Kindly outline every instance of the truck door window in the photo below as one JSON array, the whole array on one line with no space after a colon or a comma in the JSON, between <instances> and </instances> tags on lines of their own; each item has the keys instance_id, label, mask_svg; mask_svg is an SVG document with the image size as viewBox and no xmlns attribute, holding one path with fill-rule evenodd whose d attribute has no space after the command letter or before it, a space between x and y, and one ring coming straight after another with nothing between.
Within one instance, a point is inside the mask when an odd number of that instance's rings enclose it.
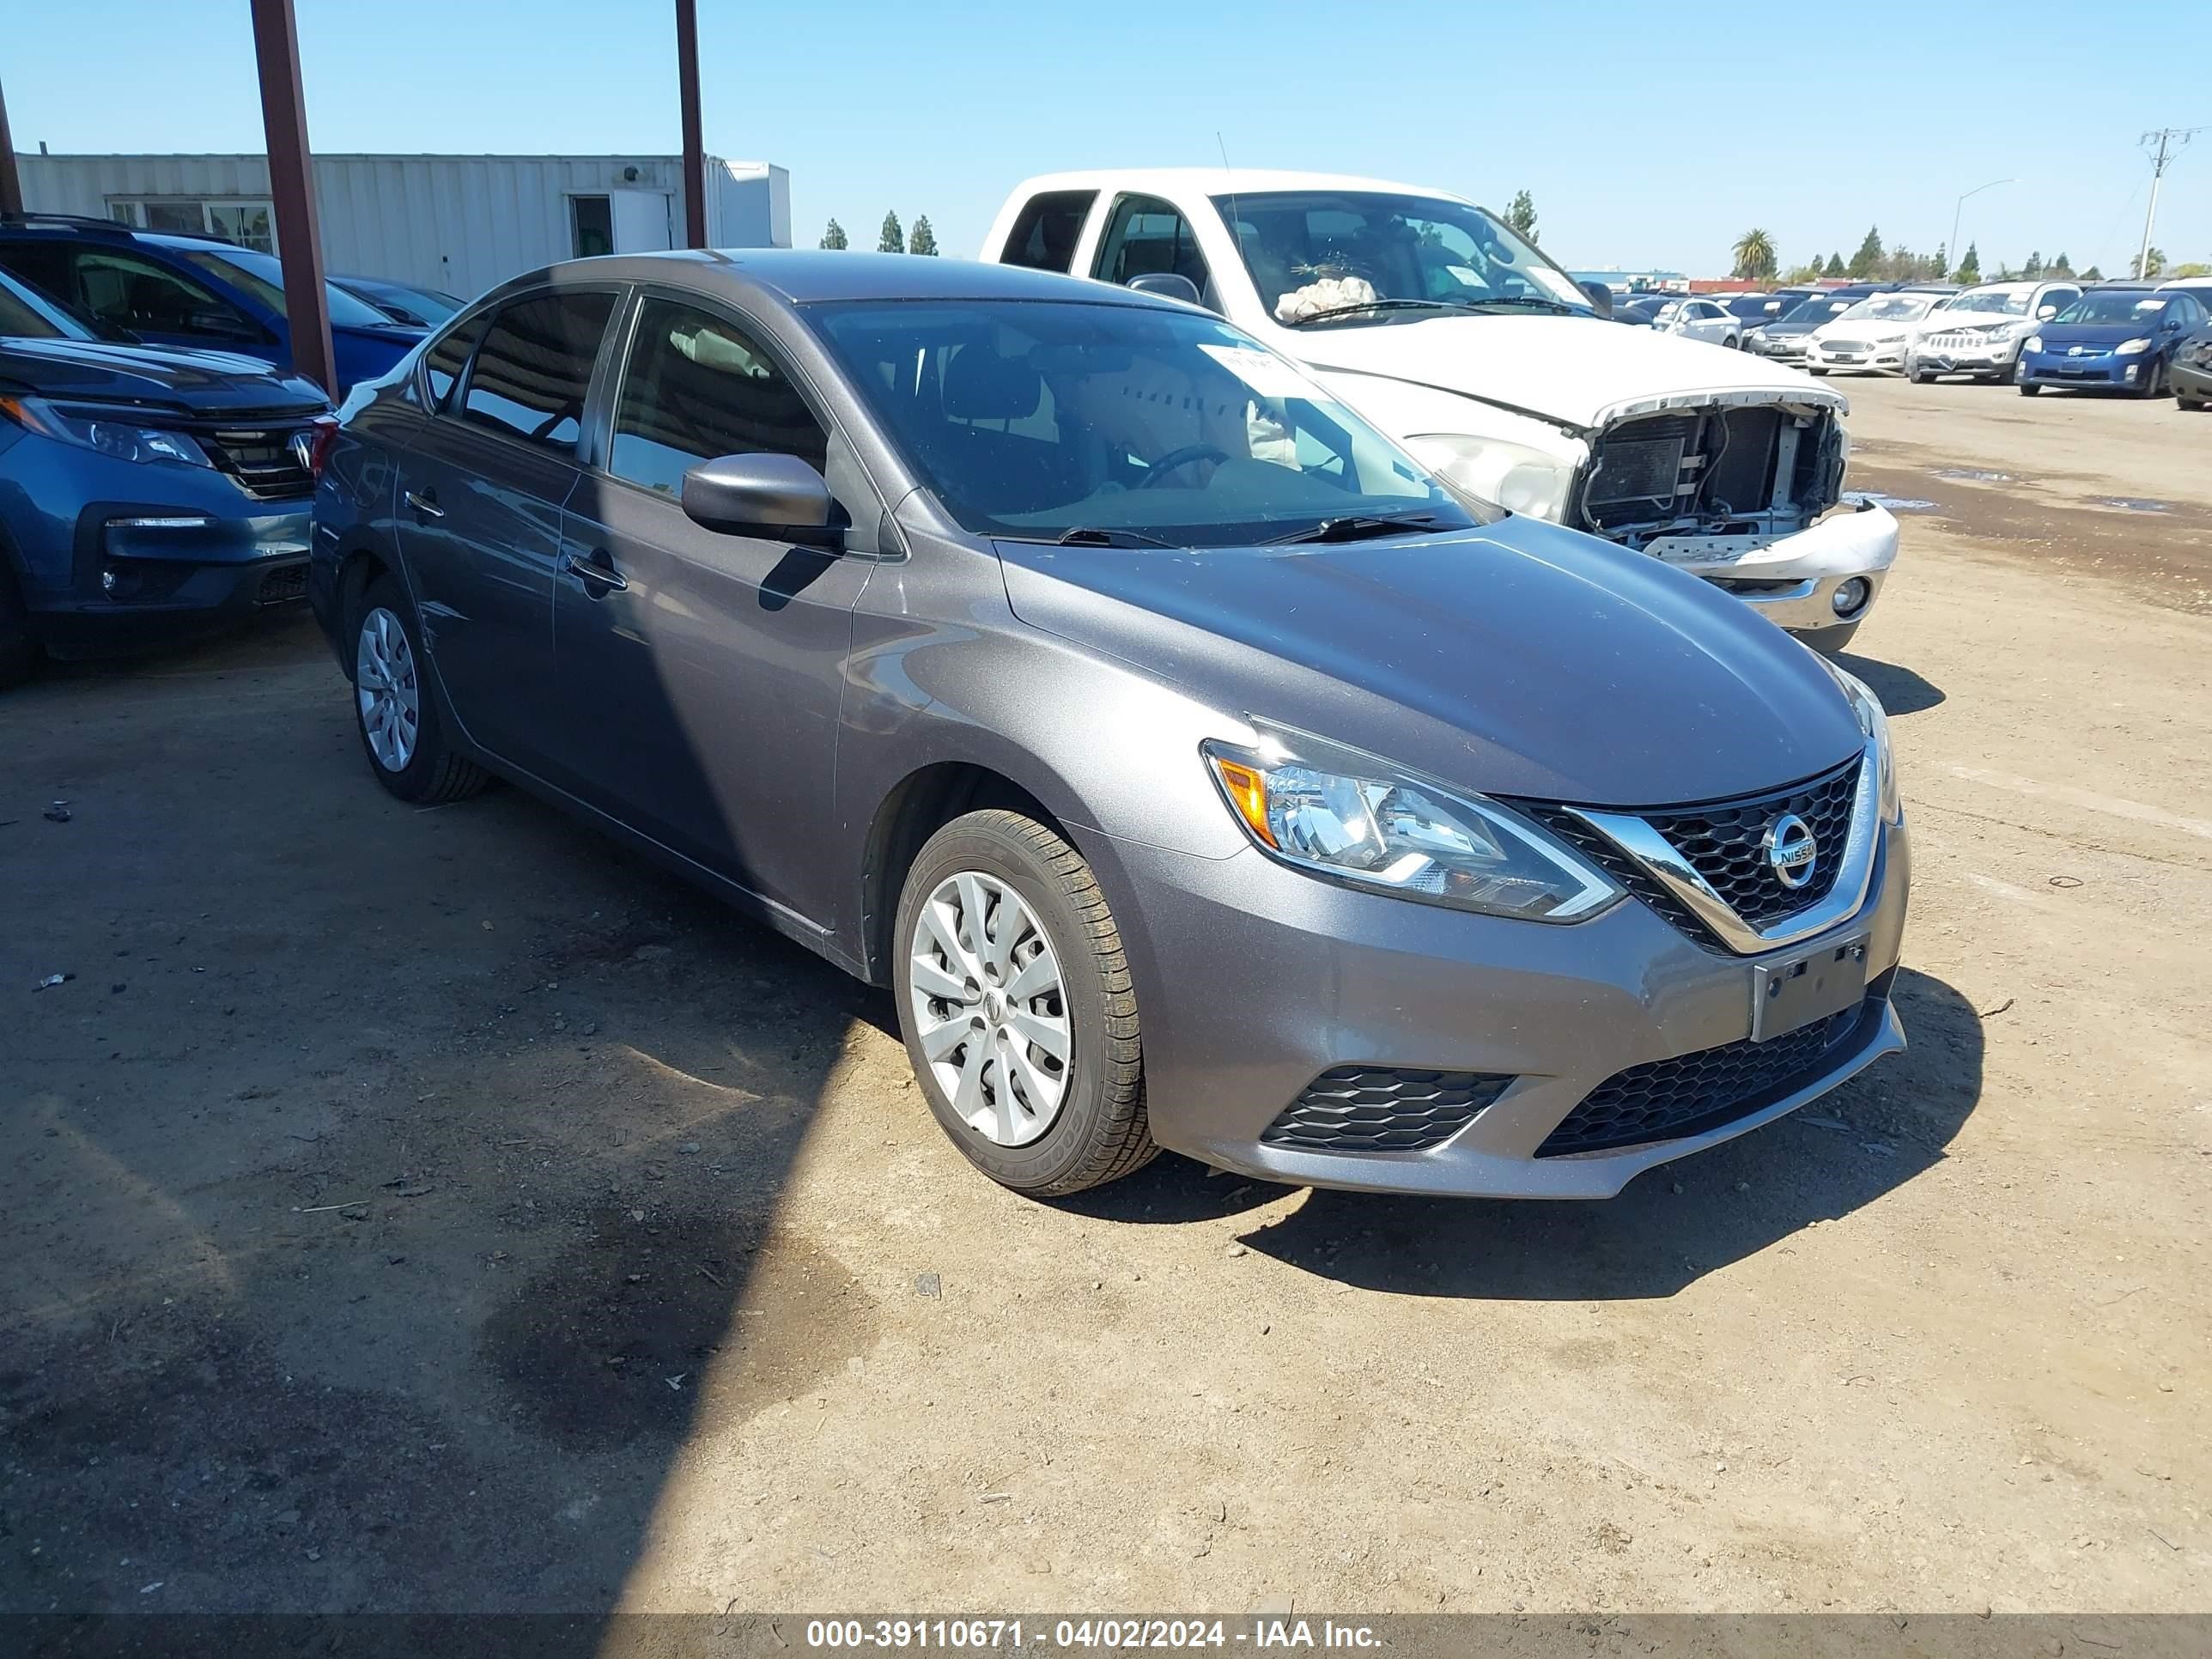
<instances>
[{"instance_id":1,"label":"truck door window","mask_svg":"<svg viewBox=\"0 0 2212 1659\"><path fill-rule=\"evenodd\" d=\"M1094 190L1042 192L1029 200L1012 226L1000 256L1002 263L1034 269L1068 273L1083 226L1097 197Z\"/></svg>"},{"instance_id":2,"label":"truck door window","mask_svg":"<svg viewBox=\"0 0 2212 1659\"><path fill-rule=\"evenodd\" d=\"M1157 198L1130 195L1117 200L1097 254L1093 275L1118 286L1138 276L1167 272L1182 275L1192 282L1209 307L1218 304L1208 270L1189 224L1172 205Z\"/></svg>"}]
</instances>

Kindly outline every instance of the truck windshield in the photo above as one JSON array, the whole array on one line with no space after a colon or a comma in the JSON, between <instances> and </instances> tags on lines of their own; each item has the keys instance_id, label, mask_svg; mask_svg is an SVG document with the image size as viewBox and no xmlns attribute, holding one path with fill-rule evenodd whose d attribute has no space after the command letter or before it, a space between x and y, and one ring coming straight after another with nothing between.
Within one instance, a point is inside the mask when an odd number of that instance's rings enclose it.
<instances>
[{"instance_id":1,"label":"truck windshield","mask_svg":"<svg viewBox=\"0 0 2212 1659\"><path fill-rule=\"evenodd\" d=\"M1303 191L1216 196L1212 201L1232 233L1267 315L1296 326L1336 316L1356 320L1380 311L1548 311L1595 317L1595 306L1568 274L1503 222L1480 207L1443 198L1364 191Z\"/></svg>"},{"instance_id":2,"label":"truck windshield","mask_svg":"<svg viewBox=\"0 0 2212 1659\"><path fill-rule=\"evenodd\" d=\"M1193 312L1120 304L963 301L824 302L803 308L908 460L957 521L976 535L1119 547L1203 548L1468 528L1475 518L1412 459L1289 363L1220 320Z\"/></svg>"}]
</instances>

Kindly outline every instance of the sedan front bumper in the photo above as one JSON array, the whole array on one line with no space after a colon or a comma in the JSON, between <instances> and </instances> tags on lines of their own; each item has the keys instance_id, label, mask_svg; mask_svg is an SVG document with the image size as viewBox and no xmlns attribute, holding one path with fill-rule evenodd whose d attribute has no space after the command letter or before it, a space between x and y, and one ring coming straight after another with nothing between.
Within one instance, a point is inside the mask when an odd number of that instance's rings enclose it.
<instances>
[{"instance_id":1,"label":"sedan front bumper","mask_svg":"<svg viewBox=\"0 0 2212 1659\"><path fill-rule=\"evenodd\" d=\"M2145 383L2156 358L2150 353L2083 352L2081 356L2058 352L2022 353L2016 375L2018 384L2132 390Z\"/></svg>"},{"instance_id":2,"label":"sedan front bumper","mask_svg":"<svg viewBox=\"0 0 2212 1659\"><path fill-rule=\"evenodd\" d=\"M1904 1042L1887 994L1899 955L1910 874L1907 836L1899 825L1883 827L1867 901L1850 920L1784 951L1735 957L1700 945L1632 896L1589 921L1560 927L1477 915L1337 886L1283 866L1255 850L1212 860L1079 830L1075 837L1104 884L1132 960L1144 1029L1151 1130L1162 1145L1218 1167L1283 1183L1442 1194L1589 1199L1612 1196L1640 1171L1741 1134L1814 1099ZM1539 1152L1594 1091L1633 1068L1747 1044L1758 966L1863 937L1869 995L1812 1064L1675 1138L1561 1156ZM1443 1142L1419 1150L1318 1151L1280 1143L1279 1120L1329 1072L1468 1073L1511 1080Z\"/></svg>"},{"instance_id":3,"label":"sedan front bumper","mask_svg":"<svg viewBox=\"0 0 2212 1659\"><path fill-rule=\"evenodd\" d=\"M1893 342L1855 342L1851 350L1835 350L1825 343L1815 343L1803 360L1808 368L1833 374L1904 374L1907 343L1900 340Z\"/></svg>"}]
</instances>

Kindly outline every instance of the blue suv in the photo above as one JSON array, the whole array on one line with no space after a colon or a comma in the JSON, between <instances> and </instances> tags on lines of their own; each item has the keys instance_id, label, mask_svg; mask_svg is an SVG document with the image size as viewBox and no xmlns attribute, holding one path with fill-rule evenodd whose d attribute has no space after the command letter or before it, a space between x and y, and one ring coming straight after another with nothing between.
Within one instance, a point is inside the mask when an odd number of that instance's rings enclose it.
<instances>
[{"instance_id":1,"label":"blue suv","mask_svg":"<svg viewBox=\"0 0 2212 1659\"><path fill-rule=\"evenodd\" d=\"M313 484L336 424L329 403L313 384L249 357L115 343L100 337L84 319L0 271L0 686L26 676L44 652L84 657L172 641L270 604L304 598Z\"/></svg>"},{"instance_id":2,"label":"blue suv","mask_svg":"<svg viewBox=\"0 0 2212 1659\"><path fill-rule=\"evenodd\" d=\"M0 219L0 270L113 329L125 330L141 343L240 354L287 370L293 363L281 264L274 256L210 237L144 232L98 219L32 215ZM357 297L325 283L339 394L392 368L428 331L399 324Z\"/></svg>"}]
</instances>

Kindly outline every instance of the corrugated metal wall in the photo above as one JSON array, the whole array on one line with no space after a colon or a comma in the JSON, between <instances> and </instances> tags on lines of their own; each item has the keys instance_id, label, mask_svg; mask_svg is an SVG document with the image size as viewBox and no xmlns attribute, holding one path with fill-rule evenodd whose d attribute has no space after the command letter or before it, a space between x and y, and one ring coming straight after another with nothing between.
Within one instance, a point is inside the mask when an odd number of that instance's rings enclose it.
<instances>
[{"instance_id":1,"label":"corrugated metal wall","mask_svg":"<svg viewBox=\"0 0 2212 1659\"><path fill-rule=\"evenodd\" d=\"M665 192L678 240L683 219L680 161L672 156L504 156L320 155L313 161L325 254L330 270L420 283L468 297L520 271L573 256L569 197L641 191ZM27 210L108 216L107 201L118 197L267 198L267 161L260 155L18 155ZM788 173L781 167L708 158L709 240L724 246L789 246Z\"/></svg>"}]
</instances>

